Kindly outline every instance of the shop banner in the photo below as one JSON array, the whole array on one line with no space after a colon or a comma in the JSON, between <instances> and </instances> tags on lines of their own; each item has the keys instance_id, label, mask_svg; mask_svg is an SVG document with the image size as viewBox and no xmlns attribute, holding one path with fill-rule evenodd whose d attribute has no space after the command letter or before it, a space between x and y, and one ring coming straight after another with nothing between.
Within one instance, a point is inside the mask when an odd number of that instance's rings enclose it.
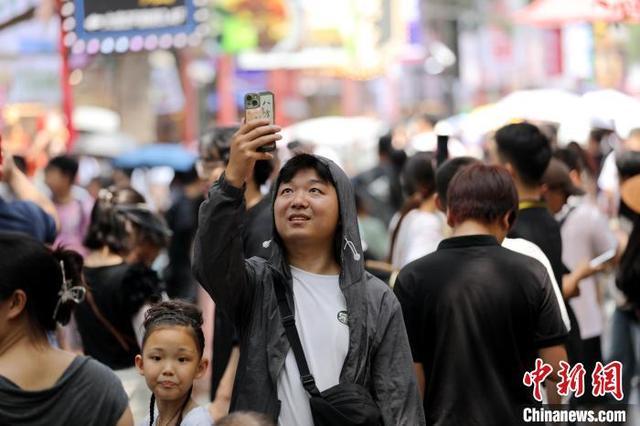
<instances>
[{"instance_id":1,"label":"shop banner","mask_svg":"<svg viewBox=\"0 0 640 426\"><path fill-rule=\"evenodd\" d=\"M61 10L63 30L66 32L65 43L75 53L121 53L127 51L166 49L173 47L179 48L199 43L209 30L208 20L209 20L208 0L64 0Z\"/></svg>"}]
</instances>

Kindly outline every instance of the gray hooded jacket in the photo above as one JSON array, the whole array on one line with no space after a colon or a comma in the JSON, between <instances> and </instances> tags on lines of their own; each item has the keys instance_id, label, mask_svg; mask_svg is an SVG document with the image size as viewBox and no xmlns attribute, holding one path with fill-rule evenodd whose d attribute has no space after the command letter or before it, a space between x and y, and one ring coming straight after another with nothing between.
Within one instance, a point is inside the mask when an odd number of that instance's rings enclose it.
<instances>
[{"instance_id":1,"label":"gray hooded jacket","mask_svg":"<svg viewBox=\"0 0 640 426\"><path fill-rule=\"evenodd\" d=\"M293 308L292 281L289 266L274 229L271 258L267 261L259 258L243 259L242 228L245 209L243 191L227 183L223 177L210 188L208 199L200 207L198 229L195 240L193 268L196 277L211 296L219 309L224 309L233 320L241 337L240 357L231 405L233 411L250 410L266 413L277 419L281 408L277 393L277 383L290 347L281 321L274 289L274 280L281 280L287 284L289 303ZM339 201L342 234L340 250L341 265L340 286L347 303L349 332L349 348L340 376L340 383L356 383L367 387L381 410L385 425L424 425L425 421L413 367L413 362L400 306L393 292L382 282L365 271L358 228L353 189L347 176L334 162L318 157L329 168L336 186Z\"/></svg>"}]
</instances>

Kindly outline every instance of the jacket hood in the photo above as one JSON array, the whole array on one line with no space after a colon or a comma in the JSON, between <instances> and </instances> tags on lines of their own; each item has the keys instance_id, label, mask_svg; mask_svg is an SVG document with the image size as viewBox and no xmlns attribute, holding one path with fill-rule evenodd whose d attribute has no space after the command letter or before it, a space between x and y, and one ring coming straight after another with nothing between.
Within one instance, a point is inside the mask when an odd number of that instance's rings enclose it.
<instances>
[{"instance_id":1,"label":"jacket hood","mask_svg":"<svg viewBox=\"0 0 640 426\"><path fill-rule=\"evenodd\" d=\"M343 170L334 162L324 157L313 155L328 168L335 186L339 204L339 213L341 226L339 227L341 234L336 245L337 255L341 266L343 279L340 284L342 288L359 281L364 273L364 258L358 226L354 191L350 180ZM276 229L274 216L273 219L273 239L263 243L264 247L271 246L270 264L286 277L291 276L285 254L285 249ZM272 216L274 211L273 207L277 193L277 189L281 182L281 174L279 174L273 186L272 195Z\"/></svg>"}]
</instances>

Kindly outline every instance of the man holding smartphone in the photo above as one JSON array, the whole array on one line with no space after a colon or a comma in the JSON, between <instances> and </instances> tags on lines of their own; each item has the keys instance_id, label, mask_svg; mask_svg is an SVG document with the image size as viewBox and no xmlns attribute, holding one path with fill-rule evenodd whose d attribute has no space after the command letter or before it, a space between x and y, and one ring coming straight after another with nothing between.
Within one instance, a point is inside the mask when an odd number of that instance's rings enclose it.
<instances>
[{"instance_id":1,"label":"man holding smartphone","mask_svg":"<svg viewBox=\"0 0 640 426\"><path fill-rule=\"evenodd\" d=\"M400 306L392 291L382 282L365 272L352 186L346 174L334 163L326 159L306 154L298 155L285 164L274 185L273 212L274 229L269 260L255 258L244 260L240 229L244 214L243 190L256 160L272 159L272 153L259 152L257 148L280 140L279 129L267 120L255 120L243 125L232 139L229 162L224 175L211 187L208 200L201 205L193 266L195 275L214 300L232 319L240 335L240 357L231 410L249 410L267 413L281 425L312 426L313 422L309 401L282 322L276 295L276 286L285 286L287 303L294 307L295 323L310 370L320 391L345 383L355 383L367 389L380 411L385 425L421 425L425 423Z\"/></svg>"}]
</instances>

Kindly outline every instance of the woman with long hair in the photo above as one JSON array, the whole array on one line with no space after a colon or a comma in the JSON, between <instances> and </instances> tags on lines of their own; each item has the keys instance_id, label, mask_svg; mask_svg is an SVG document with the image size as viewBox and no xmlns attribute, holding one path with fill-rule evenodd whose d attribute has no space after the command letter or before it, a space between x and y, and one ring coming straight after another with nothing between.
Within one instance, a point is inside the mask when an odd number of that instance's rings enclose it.
<instances>
[{"instance_id":1,"label":"woman with long hair","mask_svg":"<svg viewBox=\"0 0 640 426\"><path fill-rule=\"evenodd\" d=\"M78 253L62 249L51 250L25 234L0 232L0 321L0 425L23 425L42 424L53 425L133 425L133 420L128 405L128 398L118 378L106 367L93 359L61 350L51 345L46 333L55 330L57 324L67 324L75 307L84 300L86 290L82 276L83 259Z\"/></svg>"},{"instance_id":2,"label":"woman with long hair","mask_svg":"<svg viewBox=\"0 0 640 426\"><path fill-rule=\"evenodd\" d=\"M426 153L418 153L407 160L402 175L402 184L407 197L403 206L399 213L397 222L392 227L390 257L391 263L394 269L399 269L412 261L417 259L436 250L437 246L443 237L444 217L438 210L436 204L436 195L435 172L433 165L433 155Z\"/></svg>"}]
</instances>

